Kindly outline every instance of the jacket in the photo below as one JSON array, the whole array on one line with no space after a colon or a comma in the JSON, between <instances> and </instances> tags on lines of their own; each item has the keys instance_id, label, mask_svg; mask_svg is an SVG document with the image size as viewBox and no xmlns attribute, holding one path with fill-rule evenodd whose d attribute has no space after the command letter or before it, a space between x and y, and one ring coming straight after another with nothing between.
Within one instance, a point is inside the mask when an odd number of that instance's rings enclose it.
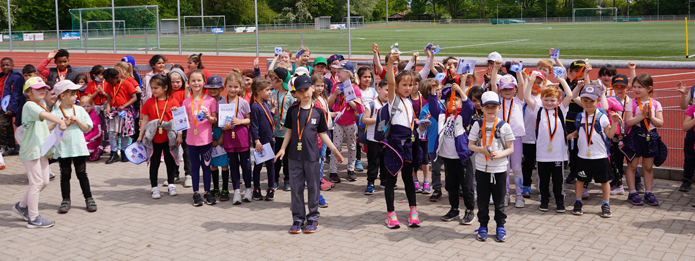
<instances>
[{"instance_id":1,"label":"jacket","mask_svg":"<svg viewBox=\"0 0 695 261\"><path fill-rule=\"evenodd\" d=\"M23 106L26 101L26 98L22 91L25 82L24 78L22 74L11 70L5 81L3 92L1 98L10 95L10 102L6 110L13 112L15 119L14 126L21 126L21 110ZM0 77L4 76L4 74L0 72Z\"/></svg>"},{"instance_id":2,"label":"jacket","mask_svg":"<svg viewBox=\"0 0 695 261\"><path fill-rule=\"evenodd\" d=\"M462 102L462 107L454 120L455 134L454 140L457 153L462 164L465 166L472 152L468 148L468 135L466 132L466 126L470 125L474 108L470 99L467 99ZM443 142L444 136L440 134L444 129L444 125L446 121L446 114L442 112L439 106L439 101L436 95L430 95L428 101L431 117L438 119L438 129L439 133L435 145L435 150L437 153L437 158L439 153L439 145Z\"/></svg>"},{"instance_id":3,"label":"jacket","mask_svg":"<svg viewBox=\"0 0 695 261\"><path fill-rule=\"evenodd\" d=\"M174 121L164 122L158 125L158 118L147 123L145 127L145 133L142 142L145 148L148 156L148 164L151 159L153 151L153 139L159 127L166 131L169 139L170 152L172 154L176 164L179 165L178 157L179 153L179 146L175 146L177 137L177 133L175 129ZM158 155L155 160L160 160Z\"/></svg>"}]
</instances>

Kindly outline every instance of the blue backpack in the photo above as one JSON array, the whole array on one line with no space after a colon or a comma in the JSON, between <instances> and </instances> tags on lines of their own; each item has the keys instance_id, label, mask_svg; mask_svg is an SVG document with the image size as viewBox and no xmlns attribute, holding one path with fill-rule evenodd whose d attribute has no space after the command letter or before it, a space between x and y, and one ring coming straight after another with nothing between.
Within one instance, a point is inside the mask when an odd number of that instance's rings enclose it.
<instances>
[{"instance_id":1,"label":"blue backpack","mask_svg":"<svg viewBox=\"0 0 695 261\"><path fill-rule=\"evenodd\" d=\"M593 128L601 137L603 141L606 148L607 154L609 157L610 155L610 145L611 141L605 134L601 125L600 124L600 118L604 115L609 115L605 110L601 108L597 108L596 121L595 119ZM578 113L575 121L575 125L578 132L581 128L584 128L584 122L582 122L582 117L583 113Z\"/></svg>"},{"instance_id":2,"label":"blue backpack","mask_svg":"<svg viewBox=\"0 0 695 261\"><path fill-rule=\"evenodd\" d=\"M382 106L388 109L380 109L377 116L376 128L374 134L374 139L377 141L382 141L388 138L390 132L391 120L395 115L401 102L400 99L394 99L394 102L393 106L387 103ZM385 107L390 105L391 107Z\"/></svg>"}]
</instances>

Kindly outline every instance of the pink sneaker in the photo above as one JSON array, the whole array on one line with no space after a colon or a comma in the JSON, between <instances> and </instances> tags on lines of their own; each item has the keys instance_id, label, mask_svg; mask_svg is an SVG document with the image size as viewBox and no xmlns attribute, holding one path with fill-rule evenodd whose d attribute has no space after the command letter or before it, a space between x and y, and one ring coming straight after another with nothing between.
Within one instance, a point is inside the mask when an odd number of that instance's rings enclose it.
<instances>
[{"instance_id":1,"label":"pink sneaker","mask_svg":"<svg viewBox=\"0 0 695 261\"><path fill-rule=\"evenodd\" d=\"M321 189L322 191L326 191L332 189L335 185L336 184L325 179L325 176L321 181Z\"/></svg>"},{"instance_id":2,"label":"pink sneaker","mask_svg":"<svg viewBox=\"0 0 695 261\"><path fill-rule=\"evenodd\" d=\"M411 211L409 215L409 227L414 227L412 228L419 227L420 227L420 223L417 211Z\"/></svg>"},{"instance_id":3,"label":"pink sneaker","mask_svg":"<svg viewBox=\"0 0 695 261\"><path fill-rule=\"evenodd\" d=\"M386 223L388 228L392 229L396 229L400 228L400 223L397 218L397 216L394 211L393 213L387 213Z\"/></svg>"},{"instance_id":4,"label":"pink sneaker","mask_svg":"<svg viewBox=\"0 0 695 261\"><path fill-rule=\"evenodd\" d=\"M590 194L588 192L586 188L583 188L582 195L582 199L588 199L590 198Z\"/></svg>"},{"instance_id":5,"label":"pink sneaker","mask_svg":"<svg viewBox=\"0 0 695 261\"><path fill-rule=\"evenodd\" d=\"M420 182L416 181L414 183L415 191L416 193L420 193L422 192L422 188L419 183Z\"/></svg>"},{"instance_id":6,"label":"pink sneaker","mask_svg":"<svg viewBox=\"0 0 695 261\"><path fill-rule=\"evenodd\" d=\"M431 192L431 187L429 183L424 183L423 185L422 194L431 194L432 190Z\"/></svg>"}]
</instances>

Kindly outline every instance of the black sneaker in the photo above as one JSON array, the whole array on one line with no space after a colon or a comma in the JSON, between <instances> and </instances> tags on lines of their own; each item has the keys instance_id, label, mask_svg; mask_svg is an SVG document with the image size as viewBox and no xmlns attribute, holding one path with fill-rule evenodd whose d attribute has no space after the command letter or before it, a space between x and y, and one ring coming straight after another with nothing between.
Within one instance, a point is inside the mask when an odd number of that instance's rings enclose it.
<instances>
[{"instance_id":1,"label":"black sneaker","mask_svg":"<svg viewBox=\"0 0 695 261\"><path fill-rule=\"evenodd\" d=\"M539 210L543 212L547 212L548 210L548 204L549 206L548 202L541 202L539 208Z\"/></svg>"},{"instance_id":2,"label":"black sneaker","mask_svg":"<svg viewBox=\"0 0 695 261\"><path fill-rule=\"evenodd\" d=\"M572 214L577 215L581 215L583 214L582 209L583 203L579 201L575 201L573 211L572 209Z\"/></svg>"},{"instance_id":3,"label":"black sneaker","mask_svg":"<svg viewBox=\"0 0 695 261\"><path fill-rule=\"evenodd\" d=\"M126 155L125 150L121 150L121 162L129 162L129 161Z\"/></svg>"},{"instance_id":4,"label":"black sneaker","mask_svg":"<svg viewBox=\"0 0 695 261\"><path fill-rule=\"evenodd\" d=\"M206 194L205 192L204 199L205 203L209 205L213 205L216 204L216 200L214 196L209 192L207 192Z\"/></svg>"},{"instance_id":5,"label":"black sneaker","mask_svg":"<svg viewBox=\"0 0 695 261\"><path fill-rule=\"evenodd\" d=\"M203 200L200 194L198 193L194 193L193 198L193 205L196 206L202 206L203 204Z\"/></svg>"},{"instance_id":6,"label":"black sneaker","mask_svg":"<svg viewBox=\"0 0 695 261\"><path fill-rule=\"evenodd\" d=\"M576 177L575 173L570 172L570 173L566 179L565 182L567 184L574 184L576 180L575 179L575 175Z\"/></svg>"},{"instance_id":7,"label":"black sneaker","mask_svg":"<svg viewBox=\"0 0 695 261\"><path fill-rule=\"evenodd\" d=\"M63 199L60 205L59 209L59 213L63 214L68 213L68 212L71 208L71 200L69 199Z\"/></svg>"},{"instance_id":8,"label":"black sneaker","mask_svg":"<svg viewBox=\"0 0 695 261\"><path fill-rule=\"evenodd\" d=\"M88 212L93 212L97 211L97 206L93 198L91 197L85 199L86 207Z\"/></svg>"},{"instance_id":9,"label":"black sneaker","mask_svg":"<svg viewBox=\"0 0 695 261\"><path fill-rule=\"evenodd\" d=\"M681 185L678 190L682 192L687 192L691 189L692 185L692 182L690 181L683 181Z\"/></svg>"},{"instance_id":10,"label":"black sneaker","mask_svg":"<svg viewBox=\"0 0 695 261\"><path fill-rule=\"evenodd\" d=\"M274 199L274 194L275 190L271 188L270 187L267 191L267 193L265 197L265 200L268 201L273 201Z\"/></svg>"},{"instance_id":11,"label":"black sneaker","mask_svg":"<svg viewBox=\"0 0 695 261\"><path fill-rule=\"evenodd\" d=\"M116 162L120 159L117 152L113 151L111 151L109 159L104 163L107 164L111 164Z\"/></svg>"},{"instance_id":12,"label":"black sneaker","mask_svg":"<svg viewBox=\"0 0 695 261\"><path fill-rule=\"evenodd\" d=\"M211 194L212 194L213 197L219 197L220 195L220 190L218 189L214 189L208 192Z\"/></svg>"},{"instance_id":13,"label":"black sneaker","mask_svg":"<svg viewBox=\"0 0 695 261\"><path fill-rule=\"evenodd\" d=\"M469 210L467 209L464 213L464 215L460 222L461 225L469 225L473 223L476 219L476 217L473 211L474 210Z\"/></svg>"},{"instance_id":14,"label":"black sneaker","mask_svg":"<svg viewBox=\"0 0 695 261\"><path fill-rule=\"evenodd\" d=\"M255 188L253 191L253 200L255 200L259 201L264 199L264 197L262 196L260 188Z\"/></svg>"},{"instance_id":15,"label":"black sneaker","mask_svg":"<svg viewBox=\"0 0 695 261\"><path fill-rule=\"evenodd\" d=\"M463 194L464 194L462 189L459 189L458 193L459 192L458 196L459 194L459 199L463 199Z\"/></svg>"},{"instance_id":16,"label":"black sneaker","mask_svg":"<svg viewBox=\"0 0 695 261\"><path fill-rule=\"evenodd\" d=\"M601 217L605 218L609 218L613 216L612 215L609 204L602 204L601 208L602 210Z\"/></svg>"},{"instance_id":17,"label":"black sneaker","mask_svg":"<svg viewBox=\"0 0 695 261\"><path fill-rule=\"evenodd\" d=\"M557 202L557 207L556 212L559 213L564 213L566 212L566 208L565 207L564 202Z\"/></svg>"},{"instance_id":18,"label":"black sneaker","mask_svg":"<svg viewBox=\"0 0 695 261\"><path fill-rule=\"evenodd\" d=\"M337 173L330 173L329 178L330 176L330 181L334 183L340 183L341 181Z\"/></svg>"},{"instance_id":19,"label":"black sneaker","mask_svg":"<svg viewBox=\"0 0 695 261\"><path fill-rule=\"evenodd\" d=\"M353 172L355 171L349 171L347 172L348 174L348 181L356 181L357 179L357 177L355 173Z\"/></svg>"},{"instance_id":20,"label":"black sneaker","mask_svg":"<svg viewBox=\"0 0 695 261\"><path fill-rule=\"evenodd\" d=\"M229 191L227 190L222 190L220 194L220 201L228 201L230 200Z\"/></svg>"},{"instance_id":21,"label":"black sneaker","mask_svg":"<svg viewBox=\"0 0 695 261\"><path fill-rule=\"evenodd\" d=\"M443 196L441 190L434 190L432 194L429 199L430 202L438 202Z\"/></svg>"},{"instance_id":22,"label":"black sneaker","mask_svg":"<svg viewBox=\"0 0 695 261\"><path fill-rule=\"evenodd\" d=\"M442 215L442 220L445 221L451 221L455 219L459 218L460 212L459 210L450 209L448 213L443 216Z\"/></svg>"}]
</instances>

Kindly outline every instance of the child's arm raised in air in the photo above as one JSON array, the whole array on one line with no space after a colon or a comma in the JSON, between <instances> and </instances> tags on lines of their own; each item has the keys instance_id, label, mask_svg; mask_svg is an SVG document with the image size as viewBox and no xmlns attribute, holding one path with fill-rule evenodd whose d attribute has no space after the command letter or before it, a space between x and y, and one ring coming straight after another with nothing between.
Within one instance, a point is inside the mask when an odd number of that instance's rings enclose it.
<instances>
[{"instance_id":1,"label":"child's arm raised in air","mask_svg":"<svg viewBox=\"0 0 695 261\"><path fill-rule=\"evenodd\" d=\"M525 89L529 89L526 85L527 81L528 83L528 76L525 72L521 72L516 74L518 83L517 85L518 87L517 93L518 92L517 96L520 101L524 102L525 100L525 95L522 95L525 93Z\"/></svg>"},{"instance_id":2,"label":"child's arm raised in air","mask_svg":"<svg viewBox=\"0 0 695 261\"><path fill-rule=\"evenodd\" d=\"M572 94L572 92L565 78L561 77L556 77L556 80L559 82L563 89L565 94L565 98L562 101L562 103L563 107L568 108L569 108L569 104L570 104L573 97Z\"/></svg>"},{"instance_id":3,"label":"child's arm raised in air","mask_svg":"<svg viewBox=\"0 0 695 261\"><path fill-rule=\"evenodd\" d=\"M580 97L579 97L581 89L583 88L583 86L577 85L573 91L572 92L572 98L575 102L576 103L583 108L583 104Z\"/></svg>"},{"instance_id":4,"label":"child's arm raised in air","mask_svg":"<svg viewBox=\"0 0 695 261\"><path fill-rule=\"evenodd\" d=\"M629 62L628 65L628 67L630 71L630 78L629 85L627 86L631 86L632 84L633 79L636 77L636 64L633 62Z\"/></svg>"},{"instance_id":5,"label":"child's arm raised in air","mask_svg":"<svg viewBox=\"0 0 695 261\"><path fill-rule=\"evenodd\" d=\"M532 73L529 77L527 85L525 89L524 88L523 96L525 99L526 103L531 110L535 112L536 105L537 105L535 101L532 97L532 87L536 80L537 76L533 74ZM571 98L569 95L567 96ZM523 74L525 73L520 73Z\"/></svg>"},{"instance_id":6,"label":"child's arm raised in air","mask_svg":"<svg viewBox=\"0 0 695 261\"><path fill-rule=\"evenodd\" d=\"M373 52L373 56L374 72L376 75L380 75L383 71L383 66L381 65L379 52L378 45L375 43L374 42L372 48Z\"/></svg>"},{"instance_id":7,"label":"child's arm raised in air","mask_svg":"<svg viewBox=\"0 0 695 261\"><path fill-rule=\"evenodd\" d=\"M556 64L556 66L561 67L565 69L565 71L567 71L563 64L561 62L559 58L559 54L558 57L554 59L554 60ZM554 52L555 49L553 48L552 47L549 51L550 56L552 56Z\"/></svg>"},{"instance_id":8,"label":"child's arm raised in air","mask_svg":"<svg viewBox=\"0 0 695 261\"><path fill-rule=\"evenodd\" d=\"M405 66L404 70L410 70L414 67L416 67L418 58L419 56L419 52L414 52L413 55L406 66Z\"/></svg>"},{"instance_id":9,"label":"child's arm raised in air","mask_svg":"<svg viewBox=\"0 0 695 261\"><path fill-rule=\"evenodd\" d=\"M388 101L389 103L393 101L396 95L396 84L393 66L387 66L387 73L386 75L388 83ZM391 53L389 59L390 62L394 62L399 61L399 54L397 53Z\"/></svg>"},{"instance_id":10,"label":"child's arm raised in air","mask_svg":"<svg viewBox=\"0 0 695 261\"><path fill-rule=\"evenodd\" d=\"M677 89L680 92L682 97L679 104L681 109L683 110L687 110L689 106L689 104L692 99L691 93L687 87L686 85L679 81Z\"/></svg>"},{"instance_id":11,"label":"child's arm raised in air","mask_svg":"<svg viewBox=\"0 0 695 261\"><path fill-rule=\"evenodd\" d=\"M430 93L428 99L428 103L429 113L431 117L437 120L439 120L439 116L442 112L439 106L439 103L440 97L439 97L441 90L434 90L430 89Z\"/></svg>"},{"instance_id":12,"label":"child's arm raised in air","mask_svg":"<svg viewBox=\"0 0 695 261\"><path fill-rule=\"evenodd\" d=\"M490 79L491 90L494 92L499 94L499 90L497 84L497 75L502 65L502 62L500 61L495 61L494 64L493 68L491 72Z\"/></svg>"},{"instance_id":13,"label":"child's arm raised in air","mask_svg":"<svg viewBox=\"0 0 695 261\"><path fill-rule=\"evenodd\" d=\"M279 55L275 54L273 59L269 65L267 71L272 71L275 67L275 65L279 57Z\"/></svg>"}]
</instances>

